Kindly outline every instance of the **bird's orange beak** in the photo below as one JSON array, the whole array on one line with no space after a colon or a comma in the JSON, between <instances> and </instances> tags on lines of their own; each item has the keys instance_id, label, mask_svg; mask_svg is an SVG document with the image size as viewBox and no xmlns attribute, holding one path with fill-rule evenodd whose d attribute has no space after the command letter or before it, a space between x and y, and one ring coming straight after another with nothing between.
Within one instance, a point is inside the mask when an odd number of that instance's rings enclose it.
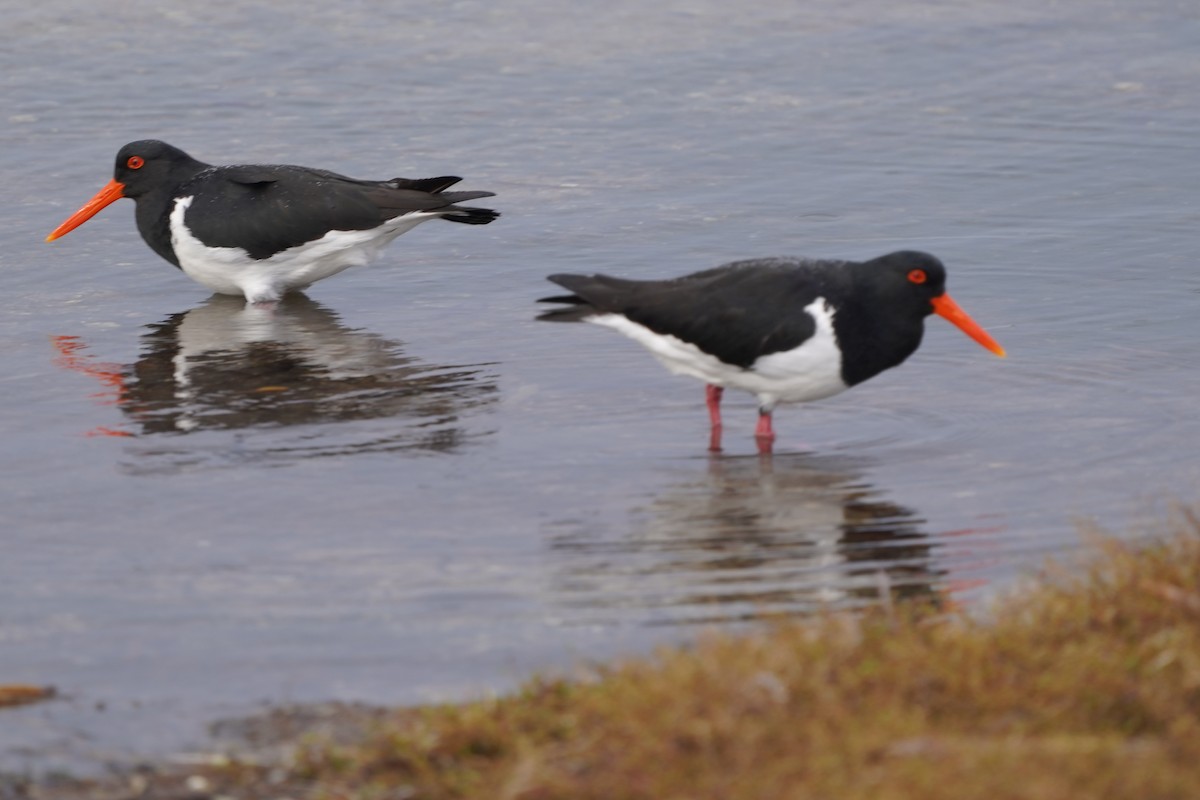
<instances>
[{"instance_id":1,"label":"bird's orange beak","mask_svg":"<svg viewBox=\"0 0 1200 800\"><path fill-rule=\"evenodd\" d=\"M95 196L48 235L45 241L52 241L62 236L81 225L111 203L124 197L124 185L113 178Z\"/></svg>"},{"instance_id":2,"label":"bird's orange beak","mask_svg":"<svg viewBox=\"0 0 1200 800\"><path fill-rule=\"evenodd\" d=\"M955 302L951 298L947 293L933 299L932 303L935 313L951 322L976 342L999 357L1006 357L1006 351Z\"/></svg>"}]
</instances>

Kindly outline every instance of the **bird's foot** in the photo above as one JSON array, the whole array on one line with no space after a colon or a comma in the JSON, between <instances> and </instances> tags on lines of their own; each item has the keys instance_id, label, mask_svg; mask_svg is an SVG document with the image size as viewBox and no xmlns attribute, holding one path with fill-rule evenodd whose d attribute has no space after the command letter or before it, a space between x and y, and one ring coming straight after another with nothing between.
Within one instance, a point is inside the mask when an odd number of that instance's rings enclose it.
<instances>
[{"instance_id":1,"label":"bird's foot","mask_svg":"<svg viewBox=\"0 0 1200 800\"><path fill-rule=\"evenodd\" d=\"M248 302L246 308L266 313L267 314L273 314L276 310L280 302L278 298L252 300Z\"/></svg>"}]
</instances>

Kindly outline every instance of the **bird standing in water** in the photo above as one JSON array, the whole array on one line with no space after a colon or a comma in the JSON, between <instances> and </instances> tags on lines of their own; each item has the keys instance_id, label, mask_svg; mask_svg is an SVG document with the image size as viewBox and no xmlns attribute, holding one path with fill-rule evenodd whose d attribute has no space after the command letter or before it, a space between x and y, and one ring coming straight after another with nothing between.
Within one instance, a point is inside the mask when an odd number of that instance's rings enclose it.
<instances>
[{"instance_id":1,"label":"bird standing in water","mask_svg":"<svg viewBox=\"0 0 1200 800\"><path fill-rule=\"evenodd\" d=\"M934 313L950 321L985 348L1003 358L1005 351L945 293L946 271L940 260L924 252L898 251L865 262L779 258L740 261L670 280L631 280L599 275L552 274L548 279L573 293L540 300L565 305L538 316L547 321L587 321L613 328L643 345L672 372L704 380L711 425L710 449L720 450L721 428L720 403L724 389L731 386L757 395L760 414L755 434L760 452L771 452L775 436L771 416L777 404L805 402L832 396L900 364L917 350L923 335L925 318Z\"/></svg>"},{"instance_id":2,"label":"bird standing in water","mask_svg":"<svg viewBox=\"0 0 1200 800\"><path fill-rule=\"evenodd\" d=\"M487 191L444 191L462 179L452 176L425 179L357 180L322 169L285 165L209 166L161 140L143 140L124 145L117 154L113 180L47 237L50 242L74 229L123 196L135 200L137 228L149 247L193 279L218 293L244 295L250 303L273 303L288 291L301 289L348 268L364 265L392 240L421 223L434 218L474 225L488 224L500 215L491 209L456 205L495 194Z\"/></svg>"}]
</instances>

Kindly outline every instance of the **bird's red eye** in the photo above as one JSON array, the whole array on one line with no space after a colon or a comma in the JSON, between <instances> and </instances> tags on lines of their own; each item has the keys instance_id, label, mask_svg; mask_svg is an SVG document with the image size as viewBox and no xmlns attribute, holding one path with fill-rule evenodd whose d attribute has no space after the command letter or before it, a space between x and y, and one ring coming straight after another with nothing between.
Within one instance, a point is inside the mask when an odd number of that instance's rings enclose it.
<instances>
[{"instance_id":1,"label":"bird's red eye","mask_svg":"<svg viewBox=\"0 0 1200 800\"><path fill-rule=\"evenodd\" d=\"M926 272L921 269L913 269L908 272L907 279L914 284L922 284L926 282L927 278Z\"/></svg>"},{"instance_id":2,"label":"bird's red eye","mask_svg":"<svg viewBox=\"0 0 1200 800\"><path fill-rule=\"evenodd\" d=\"M127 161L127 167L134 170L139 169L145 164L144 160L141 156L133 155Z\"/></svg>"}]
</instances>

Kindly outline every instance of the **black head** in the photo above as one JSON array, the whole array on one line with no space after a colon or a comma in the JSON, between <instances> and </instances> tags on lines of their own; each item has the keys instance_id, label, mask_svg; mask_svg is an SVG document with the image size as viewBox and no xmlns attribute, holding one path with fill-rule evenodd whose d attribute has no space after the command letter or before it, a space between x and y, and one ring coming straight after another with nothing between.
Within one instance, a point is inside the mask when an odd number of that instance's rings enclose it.
<instances>
[{"instance_id":1,"label":"black head","mask_svg":"<svg viewBox=\"0 0 1200 800\"><path fill-rule=\"evenodd\" d=\"M918 251L897 251L861 264L865 281L883 295L897 317L905 315L921 318L935 313L951 322L982 346L999 356L1004 356L1004 350L950 298L946 291L946 270L941 261L930 254Z\"/></svg>"},{"instance_id":2,"label":"black head","mask_svg":"<svg viewBox=\"0 0 1200 800\"><path fill-rule=\"evenodd\" d=\"M918 251L896 251L864 263L862 276L892 303L901 304L925 317L935 312L933 301L945 294L946 270L941 261L930 254Z\"/></svg>"},{"instance_id":3,"label":"black head","mask_svg":"<svg viewBox=\"0 0 1200 800\"><path fill-rule=\"evenodd\" d=\"M158 140L143 140L130 143L121 148L116 157L113 178L123 186L123 197L136 198L156 189L178 185L206 166L178 148Z\"/></svg>"},{"instance_id":4,"label":"black head","mask_svg":"<svg viewBox=\"0 0 1200 800\"><path fill-rule=\"evenodd\" d=\"M47 237L47 241L52 241L64 235L85 222L101 210L117 200L126 197L138 200L157 191L160 209L168 208L168 200L174 189L208 166L195 160L179 149L158 140L143 140L123 146L117 156L113 179L82 207L62 223ZM144 203L139 202L139 229L147 236L141 217ZM162 254L162 246L151 244ZM174 261L173 255L167 255L168 260Z\"/></svg>"}]
</instances>

